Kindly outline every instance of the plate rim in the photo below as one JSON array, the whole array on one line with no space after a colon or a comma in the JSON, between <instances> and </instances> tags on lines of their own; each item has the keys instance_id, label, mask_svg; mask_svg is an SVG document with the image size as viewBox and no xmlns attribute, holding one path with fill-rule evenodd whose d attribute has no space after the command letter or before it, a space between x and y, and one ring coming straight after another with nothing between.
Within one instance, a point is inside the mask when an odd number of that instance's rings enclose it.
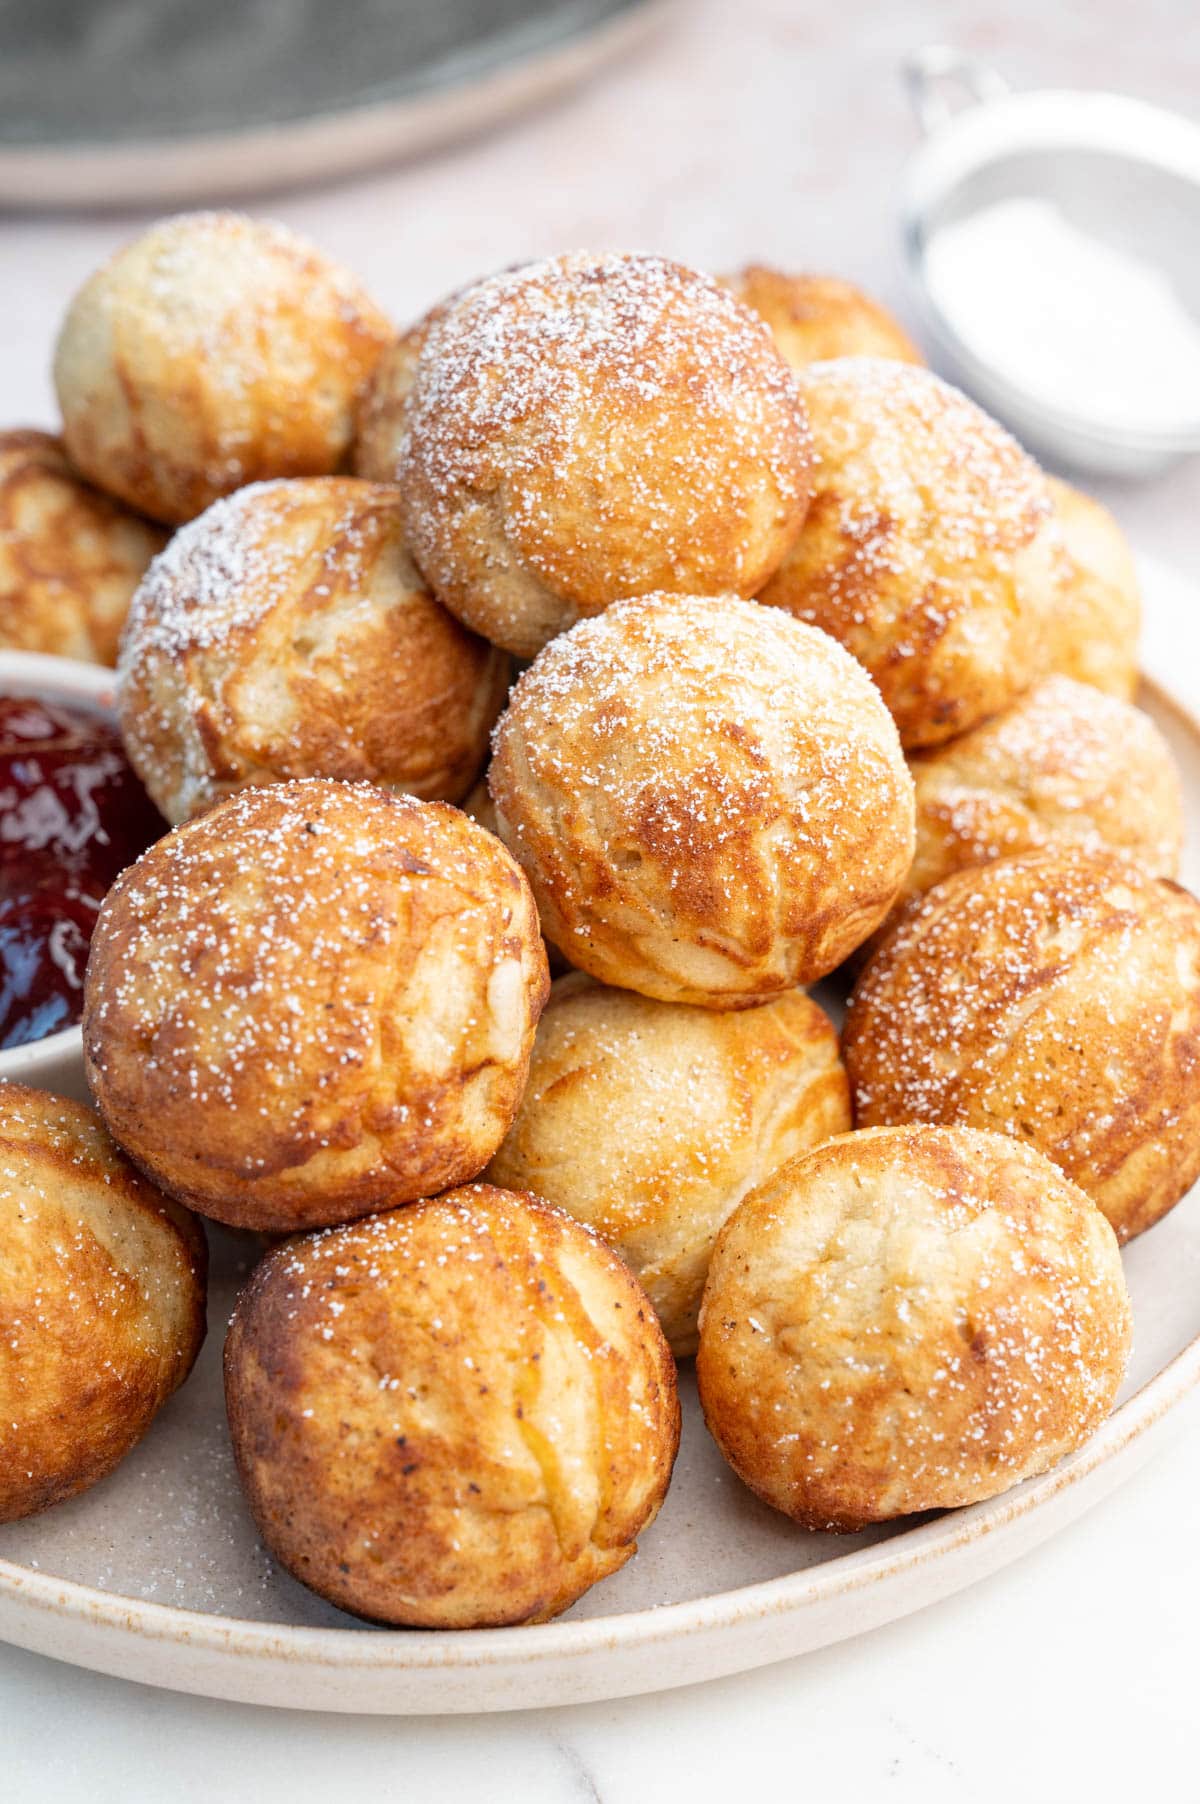
<instances>
[{"instance_id":1,"label":"plate rim","mask_svg":"<svg viewBox=\"0 0 1200 1804\"><path fill-rule=\"evenodd\" d=\"M515 1661L523 1665L669 1641L771 1615L791 1614L878 1583L950 1554L1033 1514L1053 1497L1074 1487L1159 1423L1200 1381L1200 1333L1118 1408L1080 1450L1043 1474L993 1498L936 1517L882 1541L778 1577L684 1601L580 1620L458 1631L405 1629L372 1624L362 1628L318 1627L258 1621L142 1600L61 1578L0 1558L0 1599L158 1643L177 1642L218 1655L349 1672L364 1668L393 1672L468 1670ZM0 1639L4 1639L5 1620L0 1609Z\"/></svg>"},{"instance_id":2,"label":"plate rim","mask_svg":"<svg viewBox=\"0 0 1200 1804\"><path fill-rule=\"evenodd\" d=\"M550 1661L568 1662L573 1671L591 1655L631 1653L777 1617L795 1617L837 1599L899 1580L923 1565L941 1568L963 1549L1031 1518L1054 1498L1069 1493L1140 1441L1200 1384L1200 1331L1112 1413L1083 1447L1046 1472L988 1500L938 1515L883 1540L773 1578L683 1601L578 1620L462 1631L406 1629L371 1624L361 1627L323 1627L259 1621L139 1599L64 1578L0 1557L0 1639L39 1652L56 1652L10 1632L34 1614L76 1624L87 1633L110 1631L127 1643L179 1646L244 1671L246 1663L278 1671L409 1676L543 1668ZM1140 683L1200 741L1200 705L1182 695L1176 683L1143 668ZM92 1670L115 1671L92 1647L57 1656ZM154 1682L165 1688L215 1694L211 1685L164 1674ZM783 1648L720 1670L742 1670L801 1650ZM668 1688L698 1675L665 1674L642 1691ZM487 1697L475 1703L448 1704L452 1711L497 1708ZM969 1587L971 1575L927 1599ZM569 1700L622 1694L607 1687ZM403 1715L405 1702L397 1697L387 1708Z\"/></svg>"}]
</instances>

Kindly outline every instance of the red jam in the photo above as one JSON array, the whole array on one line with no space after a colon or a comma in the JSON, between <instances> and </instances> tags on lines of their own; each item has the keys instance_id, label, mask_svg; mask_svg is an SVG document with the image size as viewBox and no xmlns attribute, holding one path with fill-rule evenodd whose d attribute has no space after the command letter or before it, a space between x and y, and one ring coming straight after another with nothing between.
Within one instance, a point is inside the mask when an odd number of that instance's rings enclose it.
<instances>
[{"instance_id":1,"label":"red jam","mask_svg":"<svg viewBox=\"0 0 1200 1804\"><path fill-rule=\"evenodd\" d=\"M89 942L101 901L116 876L167 829L125 758L116 725L101 712L82 705L0 695L0 1049L31 1043L79 1021L82 1010L82 989Z\"/></svg>"}]
</instances>

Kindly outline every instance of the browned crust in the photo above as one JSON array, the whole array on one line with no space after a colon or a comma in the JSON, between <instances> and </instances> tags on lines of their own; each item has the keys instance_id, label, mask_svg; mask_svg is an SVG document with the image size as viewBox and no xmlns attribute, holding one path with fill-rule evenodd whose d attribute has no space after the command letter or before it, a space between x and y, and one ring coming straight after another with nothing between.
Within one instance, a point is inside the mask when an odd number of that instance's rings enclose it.
<instances>
[{"instance_id":1,"label":"browned crust","mask_svg":"<svg viewBox=\"0 0 1200 1804\"><path fill-rule=\"evenodd\" d=\"M468 632L426 592L404 549L396 489L349 478L329 477L257 485L210 510L183 530L138 591L123 642L119 699L126 750L165 817L178 823L244 786L315 775L380 783L426 799L458 800L478 775L510 679L509 658Z\"/></svg>"},{"instance_id":2,"label":"browned crust","mask_svg":"<svg viewBox=\"0 0 1200 1804\"><path fill-rule=\"evenodd\" d=\"M403 491L406 527L415 559L441 600L473 629L520 656L532 656L553 634L622 597L660 590L676 593L754 592L775 569L799 528L812 486L807 423L793 383L762 324L698 273L658 258L575 256L526 266L468 290L426 319L414 372L407 350L391 354L390 376L363 421L358 468L395 473Z\"/></svg>"},{"instance_id":3,"label":"browned crust","mask_svg":"<svg viewBox=\"0 0 1200 1804\"><path fill-rule=\"evenodd\" d=\"M1142 612L1139 581L1131 550L1116 520L1099 502L1054 476L1047 479L1066 548L1066 569L1062 592L1053 623L1050 668L1126 700L1133 700L1138 680L1138 649Z\"/></svg>"},{"instance_id":4,"label":"browned crust","mask_svg":"<svg viewBox=\"0 0 1200 1804\"><path fill-rule=\"evenodd\" d=\"M394 337L393 328L356 281L307 243L278 226L229 213L196 213L161 222L121 251L92 276L71 302L55 351L55 379L69 452L88 477L152 518L175 524L191 519L220 496L260 478L330 474L342 468L353 436L353 406L375 363ZM231 270L245 289L236 305L228 302Z\"/></svg>"},{"instance_id":5,"label":"browned crust","mask_svg":"<svg viewBox=\"0 0 1200 1804\"><path fill-rule=\"evenodd\" d=\"M72 467L58 438L32 428L0 432L0 647L78 658L106 665L115 664L119 636L129 602L147 565L166 542L166 534L86 483Z\"/></svg>"},{"instance_id":6,"label":"browned crust","mask_svg":"<svg viewBox=\"0 0 1200 1804\"><path fill-rule=\"evenodd\" d=\"M724 281L738 299L762 318L770 328L780 354L794 368L846 356L879 356L922 365L925 359L896 319L880 304L855 285L838 277L810 274L790 274L762 264L750 264Z\"/></svg>"},{"instance_id":7,"label":"browned crust","mask_svg":"<svg viewBox=\"0 0 1200 1804\"><path fill-rule=\"evenodd\" d=\"M146 1182L120 1154L89 1109L56 1096L7 1083L0 1087L0 1235L5 1251L0 1264L0 1522L26 1516L71 1497L106 1476L143 1437L156 1412L190 1372L204 1337L207 1253L202 1229L189 1214Z\"/></svg>"},{"instance_id":8,"label":"browned crust","mask_svg":"<svg viewBox=\"0 0 1200 1804\"><path fill-rule=\"evenodd\" d=\"M1035 1151L996 1134L907 1126L841 1136L793 1162L741 1204L717 1241L705 1294L697 1374L706 1420L728 1461L757 1496L811 1529L852 1532L872 1522L982 1500L1046 1469L1089 1438L1112 1406L1129 1355L1131 1316L1115 1238L1094 1205Z\"/></svg>"},{"instance_id":9,"label":"browned crust","mask_svg":"<svg viewBox=\"0 0 1200 1804\"><path fill-rule=\"evenodd\" d=\"M530 876L546 935L573 964L600 979L656 998L720 1008L743 1007L826 974L877 926L897 893L912 852L912 790L893 726L861 669L829 638L741 599L653 596L619 604L554 641L519 681L496 731L489 782L502 835Z\"/></svg>"},{"instance_id":10,"label":"browned crust","mask_svg":"<svg viewBox=\"0 0 1200 1804\"><path fill-rule=\"evenodd\" d=\"M512 1128L487 1170L490 1180L514 1190L533 1191L596 1229L621 1255L645 1288L677 1358L695 1353L697 1315L709 1254L721 1225L744 1195L790 1158L851 1125L848 1085L832 1024L818 1005L798 990L751 1009L720 1012L652 1001L575 974L556 982L538 1028L526 1092Z\"/></svg>"},{"instance_id":11,"label":"browned crust","mask_svg":"<svg viewBox=\"0 0 1200 1804\"><path fill-rule=\"evenodd\" d=\"M859 1126L919 1120L997 1129L1039 1147L1100 1206L1123 1242L1158 1221L1200 1176L1200 902L1176 884L1147 877L1115 853L1049 848L953 875L904 910L861 976L849 1004L843 1042Z\"/></svg>"},{"instance_id":12,"label":"browned crust","mask_svg":"<svg viewBox=\"0 0 1200 1804\"><path fill-rule=\"evenodd\" d=\"M629 1558L665 1495L680 1435L674 1364L647 1301L623 1263L581 1225L532 1198L477 1185L330 1234L289 1242L262 1261L240 1300L225 1347L226 1395L235 1456L252 1513L272 1554L301 1581L339 1606L378 1621L429 1627L493 1626L548 1619Z\"/></svg>"},{"instance_id":13,"label":"browned crust","mask_svg":"<svg viewBox=\"0 0 1200 1804\"><path fill-rule=\"evenodd\" d=\"M401 448L408 421L408 406L420 354L431 321L442 317L454 296L437 306L393 342L379 360L360 396L356 411L352 464L356 475L377 482L395 483L399 469Z\"/></svg>"},{"instance_id":14,"label":"browned crust","mask_svg":"<svg viewBox=\"0 0 1200 1804\"><path fill-rule=\"evenodd\" d=\"M86 1068L104 1118L129 1155L181 1201L229 1224L281 1232L342 1221L464 1181L482 1168L507 1130L523 1087L533 1033L550 982L533 902L524 876L500 844L454 809L377 789L316 780L244 791L163 839L117 881L98 918L88 966L83 1027Z\"/></svg>"},{"instance_id":15,"label":"browned crust","mask_svg":"<svg viewBox=\"0 0 1200 1804\"><path fill-rule=\"evenodd\" d=\"M1149 716L1087 684L1057 675L1041 680L1005 712L945 745L914 755L910 761L917 797L917 848L902 899L926 890L953 872L1042 847L1073 844L1122 851L1148 876L1173 876L1177 871L1183 835L1183 804L1179 774L1167 744Z\"/></svg>"},{"instance_id":16,"label":"browned crust","mask_svg":"<svg viewBox=\"0 0 1200 1804\"><path fill-rule=\"evenodd\" d=\"M759 598L833 634L871 672L908 748L939 744L1005 708L1047 666L1053 618L1064 580L1064 553L1045 478L1013 439L964 396L927 370L880 358L844 358L803 368L795 377L809 415L818 458L816 491L800 535Z\"/></svg>"}]
</instances>

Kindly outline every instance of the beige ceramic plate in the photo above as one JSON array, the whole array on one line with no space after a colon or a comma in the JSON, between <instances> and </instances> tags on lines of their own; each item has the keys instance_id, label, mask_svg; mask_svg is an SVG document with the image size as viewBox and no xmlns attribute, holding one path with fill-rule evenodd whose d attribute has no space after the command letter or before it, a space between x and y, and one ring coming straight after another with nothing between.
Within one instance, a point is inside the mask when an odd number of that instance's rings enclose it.
<instances>
[{"instance_id":1,"label":"beige ceramic plate","mask_svg":"<svg viewBox=\"0 0 1200 1804\"><path fill-rule=\"evenodd\" d=\"M991 1502L906 1526L842 1539L804 1533L751 1498L720 1460L701 1423L689 1372L683 1378L685 1425L680 1459L668 1501L633 1562L555 1623L531 1628L439 1634L371 1629L319 1602L267 1561L244 1511L234 1478L220 1403L219 1364L224 1325L239 1278L257 1249L231 1235L213 1236L215 1278L209 1342L197 1371L124 1466L89 1494L35 1519L0 1529L0 1637L83 1666L170 1688L281 1706L396 1713L477 1711L583 1701L660 1689L741 1670L841 1640L941 1598L996 1570L1065 1525L1128 1476L1152 1448L1173 1407L1200 1377L1200 1197L1195 1193L1125 1254L1138 1328L1133 1359L1119 1409L1088 1446L1052 1473ZM1200 726L1161 690L1149 685L1143 699L1171 740L1185 777L1190 833L1184 880L1200 889ZM1166 590L1149 571L1151 602Z\"/></svg>"}]
</instances>

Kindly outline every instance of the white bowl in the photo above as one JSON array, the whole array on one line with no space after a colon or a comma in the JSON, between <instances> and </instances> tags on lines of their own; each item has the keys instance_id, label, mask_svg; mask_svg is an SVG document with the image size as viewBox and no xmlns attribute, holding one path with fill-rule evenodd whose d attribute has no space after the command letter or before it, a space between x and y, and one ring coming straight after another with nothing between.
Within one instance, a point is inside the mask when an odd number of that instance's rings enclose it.
<instances>
[{"instance_id":1,"label":"white bowl","mask_svg":"<svg viewBox=\"0 0 1200 1804\"><path fill-rule=\"evenodd\" d=\"M37 697L53 701L85 703L111 712L114 702L115 672L109 669L57 656L0 650L0 694ZM22 1046L0 1051L0 1081L17 1082L87 1102L92 1100L85 1080L81 1029L78 1024Z\"/></svg>"}]
</instances>

